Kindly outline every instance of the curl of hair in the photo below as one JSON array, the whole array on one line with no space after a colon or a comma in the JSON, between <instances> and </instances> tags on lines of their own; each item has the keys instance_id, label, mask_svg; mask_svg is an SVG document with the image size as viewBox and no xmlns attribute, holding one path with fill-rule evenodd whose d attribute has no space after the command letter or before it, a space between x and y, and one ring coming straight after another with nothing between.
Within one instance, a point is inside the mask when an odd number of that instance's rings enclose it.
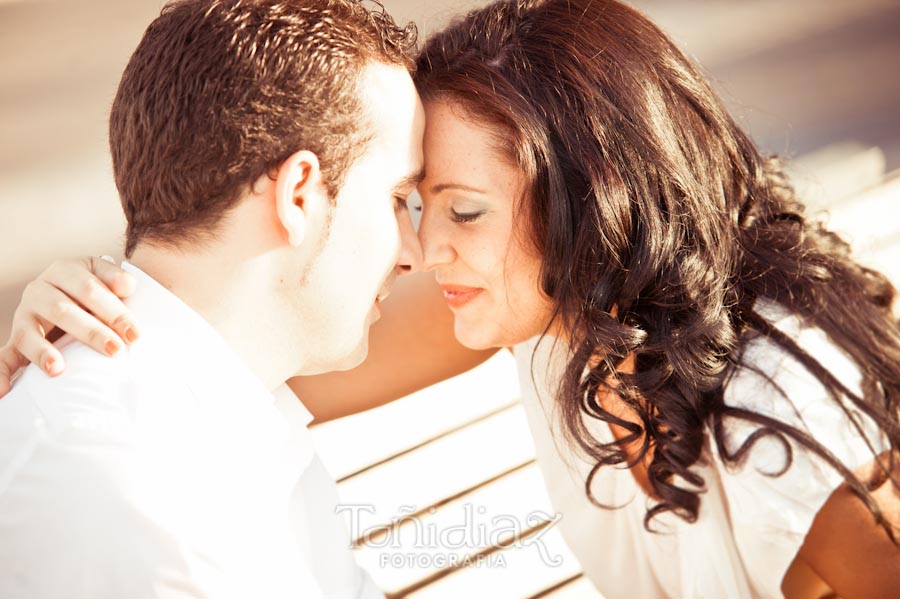
<instances>
[{"instance_id":1,"label":"curl of hair","mask_svg":"<svg viewBox=\"0 0 900 599\"><path fill-rule=\"evenodd\" d=\"M725 460L740 463L760 437L776 436L791 457L791 442L819 456L839 472L891 535L869 492L874 481L862 482L811 435L780 420L724 404L724 389L741 363L742 350L753 336L764 335L800 361L817 377L856 427L851 408L874 419L894 456L900 443L900 328L891 311L895 290L884 276L853 261L846 242L806 215L775 158L764 157L731 118L703 76L662 31L638 11L616 0L526 0L497 2L466 16L428 40L417 63L417 84L424 101L449 100L496 131L500 148L524 171L531 185L526 200L535 247L543 254L542 290L553 300L557 316L570 334L571 356L557 398L566 438L596 463L585 490L599 467L642 462L651 453L647 475L657 502L646 514L645 527L660 512L671 511L690 522L696 520L705 480L690 468L701 459L708 428ZM863 396L851 392L818 362L754 310L757 298L773 300L822 330L856 362L863 376ZM726 449L724 420L740 418L760 427L736 452ZM586 417L621 425L629 436L611 444L596 440L585 425ZM623 421L602 408L598 396L610 392L632 409L641 424ZM639 441L640 451L630 459L621 445ZM634 373L621 372L620 364L633 356ZM881 471L881 479L898 483L894 472Z\"/></svg>"}]
</instances>

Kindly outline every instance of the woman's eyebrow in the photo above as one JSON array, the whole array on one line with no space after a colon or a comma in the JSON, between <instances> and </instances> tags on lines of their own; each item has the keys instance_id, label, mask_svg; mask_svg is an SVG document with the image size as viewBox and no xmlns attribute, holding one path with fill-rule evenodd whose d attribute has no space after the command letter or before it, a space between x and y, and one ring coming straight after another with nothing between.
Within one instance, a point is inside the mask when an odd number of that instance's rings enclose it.
<instances>
[{"instance_id":1,"label":"woman's eyebrow","mask_svg":"<svg viewBox=\"0 0 900 599\"><path fill-rule=\"evenodd\" d=\"M454 189L469 192L487 195L487 191L459 183L454 183L442 183L432 186L429 191L433 194L437 194L450 189Z\"/></svg>"}]
</instances>

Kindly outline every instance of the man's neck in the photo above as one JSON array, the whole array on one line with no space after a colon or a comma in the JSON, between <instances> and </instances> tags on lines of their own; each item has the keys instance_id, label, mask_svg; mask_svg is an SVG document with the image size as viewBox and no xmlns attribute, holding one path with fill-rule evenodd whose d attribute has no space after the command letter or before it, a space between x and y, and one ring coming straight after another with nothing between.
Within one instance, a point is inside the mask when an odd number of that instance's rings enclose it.
<instances>
[{"instance_id":1,"label":"man's neck","mask_svg":"<svg viewBox=\"0 0 900 599\"><path fill-rule=\"evenodd\" d=\"M230 255L218 248L214 251L184 252L141 245L128 260L170 291L209 323L256 376L270 389L276 388L298 371L301 357L292 355L291 345L278 321L278 309L271 294L267 294L269 282L266 277L266 266L244 256Z\"/></svg>"}]
</instances>

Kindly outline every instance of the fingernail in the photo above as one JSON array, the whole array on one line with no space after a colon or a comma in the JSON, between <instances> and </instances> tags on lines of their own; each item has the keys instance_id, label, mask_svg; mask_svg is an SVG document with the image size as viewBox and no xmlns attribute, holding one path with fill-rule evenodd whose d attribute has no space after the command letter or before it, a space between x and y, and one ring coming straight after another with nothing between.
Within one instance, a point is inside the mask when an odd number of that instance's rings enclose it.
<instances>
[{"instance_id":1,"label":"fingernail","mask_svg":"<svg viewBox=\"0 0 900 599\"><path fill-rule=\"evenodd\" d=\"M109 357L113 357L119 350L119 346L114 340L110 340L106 342L104 348L106 353Z\"/></svg>"},{"instance_id":2,"label":"fingernail","mask_svg":"<svg viewBox=\"0 0 900 599\"><path fill-rule=\"evenodd\" d=\"M52 376L56 376L59 372L59 368L57 362L52 358L47 358L44 364L44 368L46 372Z\"/></svg>"},{"instance_id":3,"label":"fingernail","mask_svg":"<svg viewBox=\"0 0 900 599\"><path fill-rule=\"evenodd\" d=\"M124 337L127 343L131 344L135 342L138 338L138 334L136 330L133 326L128 326L124 332Z\"/></svg>"}]
</instances>

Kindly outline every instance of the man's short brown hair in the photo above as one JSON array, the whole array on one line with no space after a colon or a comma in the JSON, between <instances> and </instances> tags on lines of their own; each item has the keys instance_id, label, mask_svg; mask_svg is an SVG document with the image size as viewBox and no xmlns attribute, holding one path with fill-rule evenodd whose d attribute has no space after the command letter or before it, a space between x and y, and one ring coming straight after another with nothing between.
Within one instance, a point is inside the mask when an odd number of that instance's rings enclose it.
<instances>
[{"instance_id":1,"label":"man's short brown hair","mask_svg":"<svg viewBox=\"0 0 900 599\"><path fill-rule=\"evenodd\" d=\"M379 5L372 11L357 0L177 0L168 4L146 31L123 74L110 116L110 143L115 178L127 220L126 253L129 257L140 240L166 245L210 240L221 220L253 182L302 148L318 155L329 193L335 197L348 167L362 153L369 135L360 95L360 75L364 65L374 61L411 67L416 35L413 24L400 29Z\"/></svg>"}]
</instances>

